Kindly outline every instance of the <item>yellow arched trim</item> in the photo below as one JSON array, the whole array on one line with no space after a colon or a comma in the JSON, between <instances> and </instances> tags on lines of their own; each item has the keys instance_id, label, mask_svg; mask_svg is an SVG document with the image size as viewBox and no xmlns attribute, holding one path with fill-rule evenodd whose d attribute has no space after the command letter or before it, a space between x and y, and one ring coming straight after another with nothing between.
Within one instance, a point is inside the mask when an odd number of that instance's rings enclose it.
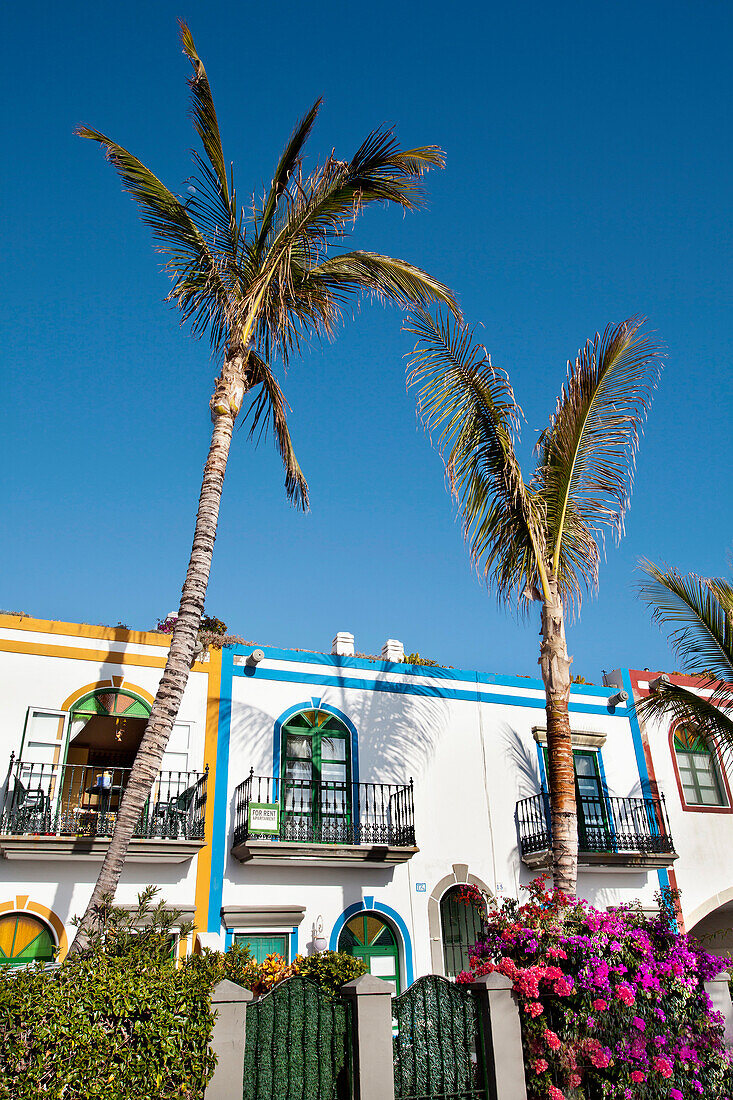
<instances>
[{"instance_id":1,"label":"yellow arched trim","mask_svg":"<svg viewBox=\"0 0 733 1100\"><path fill-rule=\"evenodd\" d=\"M30 901L28 896L18 896L12 901L0 903L0 913L6 914L16 912L26 912L38 916L53 929L57 945L59 949L58 961L63 961L68 951L69 946L64 924L54 911L48 907L36 902Z\"/></svg>"},{"instance_id":2,"label":"yellow arched trim","mask_svg":"<svg viewBox=\"0 0 733 1100\"><path fill-rule=\"evenodd\" d=\"M145 689L123 678L115 676L110 679L88 684L72 693L61 705L60 710L69 710L75 702L90 692L115 688L123 691L127 690L139 696L152 707L154 696Z\"/></svg>"},{"instance_id":3,"label":"yellow arched trim","mask_svg":"<svg viewBox=\"0 0 733 1100\"><path fill-rule=\"evenodd\" d=\"M171 636L153 632L145 632L128 630L124 628L112 628L95 626L88 624L72 623L38 619L18 615L0 614L0 627L44 633L99 639L124 641L137 644L153 645L168 648Z\"/></svg>"}]
</instances>

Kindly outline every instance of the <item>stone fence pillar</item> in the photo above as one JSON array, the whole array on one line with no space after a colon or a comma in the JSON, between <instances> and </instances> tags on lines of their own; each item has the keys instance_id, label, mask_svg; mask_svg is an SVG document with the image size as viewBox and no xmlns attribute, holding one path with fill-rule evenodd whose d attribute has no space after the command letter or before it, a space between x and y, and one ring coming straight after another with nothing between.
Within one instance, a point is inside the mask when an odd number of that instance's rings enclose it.
<instances>
[{"instance_id":1,"label":"stone fence pillar","mask_svg":"<svg viewBox=\"0 0 733 1100\"><path fill-rule=\"evenodd\" d=\"M713 1009L723 1016L725 1028L724 1035L725 1046L729 1049L733 1049L733 1003L731 999L730 986L731 975L728 971L724 971L711 980L704 983L705 990L711 1000Z\"/></svg>"},{"instance_id":2,"label":"stone fence pillar","mask_svg":"<svg viewBox=\"0 0 733 1100\"><path fill-rule=\"evenodd\" d=\"M243 1089L246 1016L246 1004L253 999L253 994L248 990L224 978L215 986L212 995L212 1008L217 1012L211 1043L212 1048L218 1059L214 1073L206 1088L206 1100L241 1100Z\"/></svg>"},{"instance_id":3,"label":"stone fence pillar","mask_svg":"<svg viewBox=\"0 0 733 1100\"><path fill-rule=\"evenodd\" d=\"M353 1013L353 1043L356 1100L394 1100L394 1076L392 1038L392 985L368 973L340 987L340 994L351 1002Z\"/></svg>"},{"instance_id":4,"label":"stone fence pillar","mask_svg":"<svg viewBox=\"0 0 733 1100\"><path fill-rule=\"evenodd\" d=\"M489 1100L527 1100L520 1018L518 1000L512 989L512 980L498 973L494 972L476 979L470 986L476 997L480 1025L485 1047Z\"/></svg>"}]
</instances>

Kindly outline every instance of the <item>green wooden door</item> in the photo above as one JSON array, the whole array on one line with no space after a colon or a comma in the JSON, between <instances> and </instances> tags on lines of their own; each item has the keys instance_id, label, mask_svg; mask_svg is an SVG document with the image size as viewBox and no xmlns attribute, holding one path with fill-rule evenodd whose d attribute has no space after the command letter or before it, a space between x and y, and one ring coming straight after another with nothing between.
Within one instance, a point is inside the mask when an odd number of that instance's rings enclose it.
<instances>
[{"instance_id":1,"label":"green wooden door","mask_svg":"<svg viewBox=\"0 0 733 1100\"><path fill-rule=\"evenodd\" d=\"M339 937L338 948L354 957L363 959L367 964L370 973L392 984L395 994L400 994L399 959L399 950L395 935L389 925L371 910L352 917L345 925Z\"/></svg>"},{"instance_id":2,"label":"green wooden door","mask_svg":"<svg viewBox=\"0 0 733 1100\"><path fill-rule=\"evenodd\" d=\"M352 835L351 818L350 736L345 726L334 716L322 710L312 710L295 715L283 727L282 757L283 807L281 832L283 839L329 843L348 843Z\"/></svg>"}]
</instances>

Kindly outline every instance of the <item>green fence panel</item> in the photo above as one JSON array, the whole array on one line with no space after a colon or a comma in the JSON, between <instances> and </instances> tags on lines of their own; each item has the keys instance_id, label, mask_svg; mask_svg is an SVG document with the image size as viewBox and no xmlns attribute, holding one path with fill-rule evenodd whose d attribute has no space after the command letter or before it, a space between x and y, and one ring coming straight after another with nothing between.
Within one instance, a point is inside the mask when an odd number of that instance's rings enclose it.
<instances>
[{"instance_id":1,"label":"green fence panel","mask_svg":"<svg viewBox=\"0 0 733 1100\"><path fill-rule=\"evenodd\" d=\"M247 1006L243 1100L353 1100L351 1004L339 999L331 999L314 984L301 978L294 977L278 985L269 993Z\"/></svg>"},{"instance_id":2,"label":"green fence panel","mask_svg":"<svg viewBox=\"0 0 733 1100\"><path fill-rule=\"evenodd\" d=\"M479 1034L479 1025L473 993L435 974L420 978L393 1002L396 1027L393 1043L396 1100L485 1100L487 1095L482 1043Z\"/></svg>"}]
</instances>

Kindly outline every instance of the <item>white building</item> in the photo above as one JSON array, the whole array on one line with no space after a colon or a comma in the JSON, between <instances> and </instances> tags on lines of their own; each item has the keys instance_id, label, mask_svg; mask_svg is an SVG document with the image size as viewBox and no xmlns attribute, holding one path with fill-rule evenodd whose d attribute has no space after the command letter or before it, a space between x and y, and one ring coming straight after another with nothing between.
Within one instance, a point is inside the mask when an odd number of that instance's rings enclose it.
<instances>
[{"instance_id":1,"label":"white building","mask_svg":"<svg viewBox=\"0 0 733 1100\"><path fill-rule=\"evenodd\" d=\"M547 863L549 838L544 775L544 692L539 681L400 663L400 643L388 642L380 659L355 658L352 635L339 634L329 654L267 648L214 651L194 666L176 730L132 848L116 900L129 906L142 886L155 882L167 903L194 917L205 943L225 945L237 936L260 957L274 949L288 956L327 946L367 958L371 970L403 988L422 972L457 973L478 927L474 911L457 899L458 885L472 882L486 895L515 894ZM0 952L16 961L66 944L74 932L69 921L85 907L165 658L166 636L4 616L0 618L0 679L3 700L0 751L7 761L0 843ZM676 857L662 802L648 784L642 734L618 688L574 687L570 705L581 812L579 893L602 907L637 898L650 908Z\"/></svg>"}]
</instances>

